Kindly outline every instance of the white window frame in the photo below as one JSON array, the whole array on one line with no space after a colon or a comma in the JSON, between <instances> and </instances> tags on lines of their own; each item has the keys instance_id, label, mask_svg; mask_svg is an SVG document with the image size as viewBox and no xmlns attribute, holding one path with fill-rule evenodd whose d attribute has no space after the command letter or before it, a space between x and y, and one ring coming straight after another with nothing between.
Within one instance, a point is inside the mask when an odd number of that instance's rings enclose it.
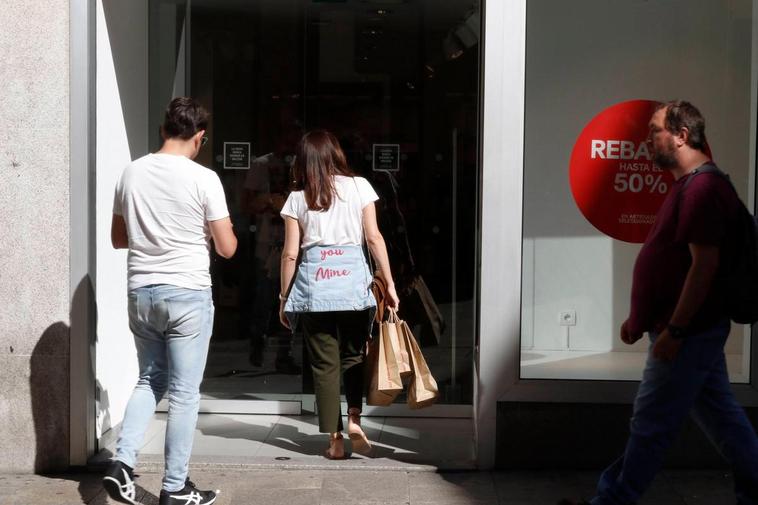
<instances>
[{"instance_id":1,"label":"white window frame","mask_svg":"<svg viewBox=\"0 0 758 505\"><path fill-rule=\"evenodd\" d=\"M633 401L639 381L544 380L520 379L521 320L524 139L526 58L526 0L490 1L486 2L484 19L482 137L482 184L479 343L476 349L475 372L475 431L478 468L491 468L495 462L497 406L499 402L531 402L629 404ZM758 407L758 342L754 337L751 349L751 371L749 384L733 384L733 390L743 406ZM753 16L753 60L758 63L758 14ZM753 83L757 82L758 64L753 65ZM753 155L751 181L755 181L755 155ZM756 120L754 116L752 131L754 143L756 135Z\"/></svg>"}]
</instances>

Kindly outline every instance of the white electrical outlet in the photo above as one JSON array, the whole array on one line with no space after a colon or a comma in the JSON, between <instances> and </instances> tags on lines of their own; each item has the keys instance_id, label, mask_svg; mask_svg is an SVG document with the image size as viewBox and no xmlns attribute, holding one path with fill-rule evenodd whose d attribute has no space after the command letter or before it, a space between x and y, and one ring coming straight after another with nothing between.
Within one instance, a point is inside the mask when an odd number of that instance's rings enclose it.
<instances>
[{"instance_id":1,"label":"white electrical outlet","mask_svg":"<svg viewBox=\"0 0 758 505\"><path fill-rule=\"evenodd\" d=\"M559 325L564 326L576 326L576 310L564 310L559 313Z\"/></svg>"}]
</instances>

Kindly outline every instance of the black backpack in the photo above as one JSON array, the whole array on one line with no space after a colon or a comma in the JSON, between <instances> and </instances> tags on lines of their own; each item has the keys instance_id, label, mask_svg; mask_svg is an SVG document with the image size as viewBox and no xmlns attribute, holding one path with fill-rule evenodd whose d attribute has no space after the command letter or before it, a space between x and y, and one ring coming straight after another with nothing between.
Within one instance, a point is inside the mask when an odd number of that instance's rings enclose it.
<instances>
[{"instance_id":1,"label":"black backpack","mask_svg":"<svg viewBox=\"0 0 758 505\"><path fill-rule=\"evenodd\" d=\"M737 221L734 226L721 251L720 265L716 281L724 286L727 305L727 313L734 322L742 324L752 324L758 321L758 221L739 198L735 189L728 176L714 165L707 164L693 171L680 192L684 191L696 176L703 173L714 173L728 181L740 203Z\"/></svg>"}]
</instances>

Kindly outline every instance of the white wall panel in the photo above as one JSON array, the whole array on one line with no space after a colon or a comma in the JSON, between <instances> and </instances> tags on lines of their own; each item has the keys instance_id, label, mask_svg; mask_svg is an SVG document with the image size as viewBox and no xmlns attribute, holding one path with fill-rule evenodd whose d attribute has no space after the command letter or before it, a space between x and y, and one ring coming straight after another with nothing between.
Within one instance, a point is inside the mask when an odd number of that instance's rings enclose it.
<instances>
[{"instance_id":1,"label":"white wall panel","mask_svg":"<svg viewBox=\"0 0 758 505\"><path fill-rule=\"evenodd\" d=\"M129 1L97 0L97 130L96 167L97 174L96 213L97 271L96 287L98 316L97 323L97 364L96 375L99 389L97 427L97 437L120 422L137 376L136 352L132 335L128 328L126 274L126 250L112 250L110 242L110 232L114 186L123 169L131 160L147 153L147 114L148 110L147 79L148 49L147 0Z\"/></svg>"}]
</instances>

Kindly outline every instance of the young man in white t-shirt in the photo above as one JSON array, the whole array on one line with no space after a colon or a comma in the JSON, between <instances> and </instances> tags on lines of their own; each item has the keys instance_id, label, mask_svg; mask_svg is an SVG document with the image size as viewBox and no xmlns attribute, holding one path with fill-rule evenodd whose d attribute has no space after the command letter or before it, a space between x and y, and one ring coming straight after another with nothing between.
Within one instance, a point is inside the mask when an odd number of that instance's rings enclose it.
<instances>
[{"instance_id":1,"label":"young man in white t-shirt","mask_svg":"<svg viewBox=\"0 0 758 505\"><path fill-rule=\"evenodd\" d=\"M169 104L161 131L165 142L159 151L136 160L126 167L116 186L114 201L111 237L114 248L128 248L128 307L130 328L134 335L139 364L139 378L126 409L115 456L104 477L104 486L113 499L126 503L136 504L133 471L146 429L161 398L168 392L169 408L166 430L165 471L159 505L210 505L216 500L216 491L199 491L187 476L194 431L196 425L200 396L199 389L203 376L213 324L214 311L209 270L211 238L218 254L229 259L235 252L237 245L220 179L216 173L192 161L206 140L208 113L191 98L179 97Z\"/></svg>"}]
</instances>

